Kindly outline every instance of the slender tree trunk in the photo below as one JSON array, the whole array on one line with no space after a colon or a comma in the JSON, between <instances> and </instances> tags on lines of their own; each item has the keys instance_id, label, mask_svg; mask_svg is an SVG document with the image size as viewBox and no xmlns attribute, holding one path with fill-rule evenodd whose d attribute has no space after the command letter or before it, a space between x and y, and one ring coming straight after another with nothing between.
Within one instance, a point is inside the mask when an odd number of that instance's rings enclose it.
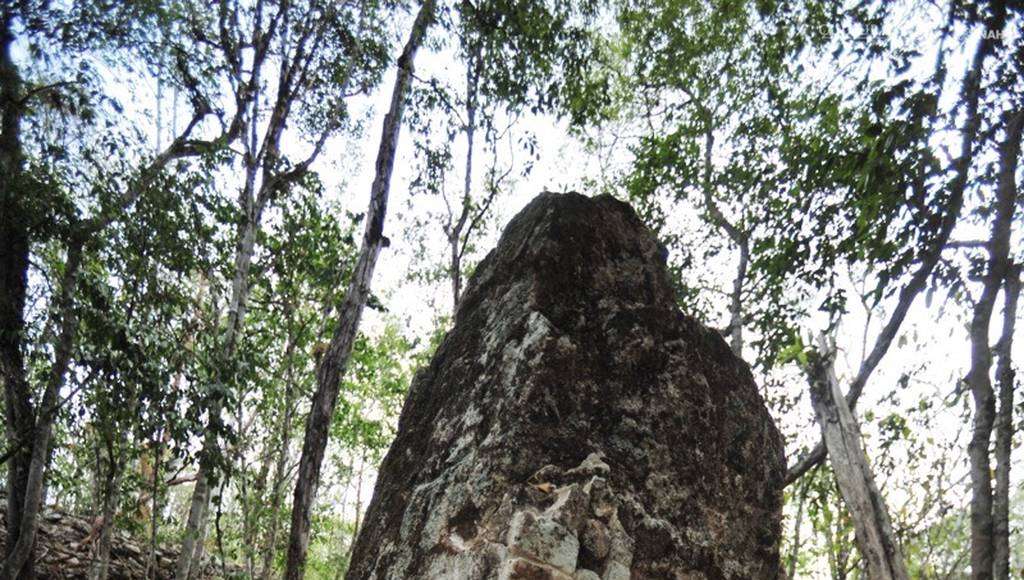
<instances>
[{"instance_id":1,"label":"slender tree trunk","mask_svg":"<svg viewBox=\"0 0 1024 580\"><path fill-rule=\"evenodd\" d=\"M362 501L363 481L366 458L364 454L360 459L360 466L357 475L355 506L355 516L354 525L350 542L347 549L346 562L350 563L353 555L357 537L361 526L361 521L363 508Z\"/></svg>"},{"instance_id":2,"label":"slender tree trunk","mask_svg":"<svg viewBox=\"0 0 1024 580\"><path fill-rule=\"evenodd\" d=\"M794 524L794 537L789 559L787 566L787 580L794 580L796 567L798 561L801 544L801 528L808 489L809 485L804 485L801 490L798 501L798 509Z\"/></svg>"},{"instance_id":3,"label":"slender tree trunk","mask_svg":"<svg viewBox=\"0 0 1024 580\"><path fill-rule=\"evenodd\" d=\"M37 527L37 516L40 510L44 491L44 478L51 451L51 440L54 414L42 413L36 424L31 445L31 460L24 488L24 501L22 509L19 535L17 542L5 561L0 578L26 578L25 565L31 567L32 555ZM56 303L56 318L59 331L54 347L54 358L40 408L49 409L56 406L70 360L77 326L72 303L81 262L81 244L71 243Z\"/></svg>"},{"instance_id":4,"label":"slender tree trunk","mask_svg":"<svg viewBox=\"0 0 1024 580\"><path fill-rule=\"evenodd\" d=\"M256 563L258 549L258 535L259 525L265 513L261 508L267 504L269 499L266 494L267 479L275 456L275 437L269 436L261 454L260 469L250 491L244 485L240 499L242 503L243 511L243 542L248 578L253 579L257 577Z\"/></svg>"},{"instance_id":5,"label":"slender tree trunk","mask_svg":"<svg viewBox=\"0 0 1024 580\"><path fill-rule=\"evenodd\" d=\"M290 434L282 441L277 456L274 475L271 501L269 514L271 518L265 539L263 543L263 558L259 578L265 580L270 578L272 573L274 556L276 551L279 528L280 512L284 497L284 492L287 483L285 475L290 444Z\"/></svg>"},{"instance_id":6,"label":"slender tree trunk","mask_svg":"<svg viewBox=\"0 0 1024 580\"><path fill-rule=\"evenodd\" d=\"M346 521L348 513L348 504L349 488L351 487L352 473L354 473L354 466L355 460L351 460L351 464L347 462L342 465L340 472L346 474L344 487L340 499L339 504L341 509L339 517L342 522ZM344 567L338 566L334 575L334 580L341 580L347 572L350 562L350 558ZM339 543L339 549L348 554L350 545L355 541L354 535L348 535L345 543ZM344 529L342 533L344 536Z\"/></svg>"},{"instance_id":7,"label":"slender tree trunk","mask_svg":"<svg viewBox=\"0 0 1024 580\"><path fill-rule=\"evenodd\" d=\"M190 501L190 507L184 535L176 569L176 579L181 580L188 580L191 574L197 549L197 543L202 541L205 530L205 520L209 499L210 487L206 470L200 468Z\"/></svg>"},{"instance_id":8,"label":"slender tree trunk","mask_svg":"<svg viewBox=\"0 0 1024 580\"><path fill-rule=\"evenodd\" d=\"M749 264L750 252L746 235L742 234L738 238L737 243L740 255L730 301L730 348L738 357L742 357L742 352L744 343L743 334L744 318L743 303L743 295Z\"/></svg>"},{"instance_id":9,"label":"slender tree trunk","mask_svg":"<svg viewBox=\"0 0 1024 580\"><path fill-rule=\"evenodd\" d=\"M101 525L96 549L88 573L89 580L106 580L108 576L113 536L115 528L114 522L117 512L117 507L120 497L120 488L123 471L123 466L115 455L114 446L108 443L107 448L106 472L103 485L103 497L100 517Z\"/></svg>"},{"instance_id":10,"label":"slender tree trunk","mask_svg":"<svg viewBox=\"0 0 1024 580\"><path fill-rule=\"evenodd\" d=\"M279 445L273 477L270 511L271 520L264 543L262 568L260 576L261 580L269 580L272 571L273 561L276 550L281 506L284 499L287 482L286 471L290 450L292 427L295 403L294 354L296 339L292 324L293 310L289 304L288 308L289 340L285 355L286 370L285 375L285 390L279 436Z\"/></svg>"},{"instance_id":11,"label":"slender tree trunk","mask_svg":"<svg viewBox=\"0 0 1024 580\"><path fill-rule=\"evenodd\" d=\"M154 455L153 462L153 469L151 481L152 489L150 521L149 553L147 558L146 579L157 578L157 548L160 502L159 498L161 491L161 480L163 432L161 428L154 436L151 447Z\"/></svg>"},{"instance_id":12,"label":"slender tree trunk","mask_svg":"<svg viewBox=\"0 0 1024 580\"><path fill-rule=\"evenodd\" d=\"M1017 264L1010 267L1004 285L1004 312L1001 336L996 348L998 359L996 371L999 406L995 426L996 483L994 493L993 523L994 535L994 576L995 580L1008 580L1010 576L1009 512L1010 502L1010 478L1012 443L1014 432L1013 420L1015 371L1012 362L1013 337L1021 285L1021 265Z\"/></svg>"},{"instance_id":13,"label":"slender tree trunk","mask_svg":"<svg viewBox=\"0 0 1024 580\"><path fill-rule=\"evenodd\" d=\"M291 57L281 61L273 105L261 140L257 132L257 121L260 116L260 90L239 89L240 110L248 108L248 123L242 122L241 134L249 133L244 140L246 173L240 205L245 213L240 231L226 332L222 343L219 373L233 365L239 333L244 320L249 284L248 276L262 213L271 196L287 184L302 178L309 166L319 156L330 129L323 132L309 157L284 173L279 166L281 138L288 123L291 110L302 89L303 68L310 63L310 55L318 44L323 27L311 26L289 47L286 33L282 32L281 43L285 54L291 52ZM177 580L186 580L197 550L189 548L205 533L210 489L214 474L207 473L211 466L209 459L220 450L216 435L222 425L220 417L224 402L222 396L214 396L209 412L211 424L202 452L207 461L200 468L200 476L193 499L176 576ZM266 53L264 49L256 63L250 66L252 73L250 87L260 87L261 69ZM267 31L256 34L255 38L267 39L274 35L274 24ZM289 3L283 2L280 8L286 22L289 17ZM343 88L351 79L351 69L355 65L351 62L343 82ZM228 377L221 376L221 384L226 386Z\"/></svg>"},{"instance_id":14,"label":"slender tree trunk","mask_svg":"<svg viewBox=\"0 0 1024 580\"><path fill-rule=\"evenodd\" d=\"M236 353L238 336L244 319L249 286L249 275L257 234L262 216L264 196L255 194L257 169L253 155L247 155L246 178L239 200L243 218L239 226L234 265L234 272L225 328L218 355L218 381L222 388L232 380L229 371ZM211 489L211 461L219 451L219 434L223 429L222 411L224 402L222 394L218 393L211 396L207 431L203 441L197 479L190 502L190 508L176 570L176 580L189 580L192 567L196 564L197 544L205 535Z\"/></svg>"},{"instance_id":15,"label":"slender tree trunk","mask_svg":"<svg viewBox=\"0 0 1024 580\"><path fill-rule=\"evenodd\" d=\"M450 249L450 257L449 274L451 281L453 304L452 309L453 317L461 295L462 285L462 264L461 260L465 247L463 232L468 222L472 204L472 181L479 80L479 50L475 49L468 58L466 66L466 120L465 129L467 149L464 173L464 185L459 217L454 225L449 227L447 232Z\"/></svg>"},{"instance_id":16,"label":"slender tree trunk","mask_svg":"<svg viewBox=\"0 0 1024 580\"><path fill-rule=\"evenodd\" d=\"M1019 157L1024 111L1018 111L1008 117L1006 125L1006 137L1000 148L1000 165L991 235L988 245L989 258L981 294L975 304L970 327L971 365L966 379L974 404L974 419L971 439L968 448L972 492L971 507L971 561L972 579L989 580L994 572L993 497L991 476L990 446L996 411L996 402L990 374L992 363L992 352L989 340L990 323L997 295L1006 277L1009 263L1011 229L1017 197L1015 174Z\"/></svg>"},{"instance_id":17,"label":"slender tree trunk","mask_svg":"<svg viewBox=\"0 0 1024 580\"><path fill-rule=\"evenodd\" d=\"M14 7L5 2L0 13L0 135L0 262L0 368L4 389L6 440L13 444L32 431L34 420L22 351L29 256L29 220L25 213L27 194L23 168L24 158L21 139L22 108L21 104L22 80L12 58ZM5 560L13 552L18 543L27 482L32 455L30 446L23 446L15 450L9 461L7 476L6 543ZM31 563L22 571L26 578L34 578L34 573Z\"/></svg>"},{"instance_id":18,"label":"slender tree trunk","mask_svg":"<svg viewBox=\"0 0 1024 580\"><path fill-rule=\"evenodd\" d=\"M358 260L354 270L331 342L318 367L317 385L307 422L294 495L285 579L298 580L303 577L309 539L310 515L329 433L329 428L336 404L341 380L356 337L363 308L368 297L375 265L381 249L388 243L383 233L390 184L405 103L411 82L415 57L434 15L435 0L424 0L420 8L400 58L389 109L386 115L376 162L376 173L371 189L370 202L366 217L366 226Z\"/></svg>"},{"instance_id":19,"label":"slender tree trunk","mask_svg":"<svg viewBox=\"0 0 1024 580\"><path fill-rule=\"evenodd\" d=\"M703 183L705 208L713 224L722 230L737 247L740 253L736 276L730 296L729 314L730 318L728 329L730 348L736 356L741 357L744 343L743 336L744 315L742 298L749 264L749 243L747 233L729 221L719 207L714 197L712 156L714 144L713 124L710 113L706 113L708 117L705 132Z\"/></svg>"},{"instance_id":20,"label":"slender tree trunk","mask_svg":"<svg viewBox=\"0 0 1024 580\"><path fill-rule=\"evenodd\" d=\"M908 575L900 548L895 539L885 503L879 492L863 446L859 426L844 398L833 366L834 348L820 336L820 351L811 356L806 370L811 383L811 399L839 488L854 524L858 548L865 562L869 577L875 580L908 580Z\"/></svg>"}]
</instances>

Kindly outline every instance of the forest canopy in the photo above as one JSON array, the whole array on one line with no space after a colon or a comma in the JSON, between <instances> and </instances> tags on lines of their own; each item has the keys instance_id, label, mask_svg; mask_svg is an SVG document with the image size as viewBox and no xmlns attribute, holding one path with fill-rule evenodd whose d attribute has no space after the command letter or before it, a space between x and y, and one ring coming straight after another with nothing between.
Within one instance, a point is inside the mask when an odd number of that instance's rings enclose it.
<instances>
[{"instance_id":1,"label":"forest canopy","mask_svg":"<svg viewBox=\"0 0 1024 580\"><path fill-rule=\"evenodd\" d=\"M115 540L126 537L141 548L144 577L341 578L345 575L381 462L393 439L411 381L442 342L472 274L510 218L542 190L608 194L631 204L664 245L680 309L720 332L732 352L748 362L787 447L782 563L787 578L1009 578L1024 575L1024 480L1021 476L1020 342L1015 342L1023 247L1024 7L1014 1L644 0L363 0L88 1L0 0L0 378L3 382L4 547L0 580L44 576L40 528L48 513L69 513L91 522L83 564L89 578L109 578ZM161 562L159 548L174 549L174 562Z\"/></svg>"}]
</instances>

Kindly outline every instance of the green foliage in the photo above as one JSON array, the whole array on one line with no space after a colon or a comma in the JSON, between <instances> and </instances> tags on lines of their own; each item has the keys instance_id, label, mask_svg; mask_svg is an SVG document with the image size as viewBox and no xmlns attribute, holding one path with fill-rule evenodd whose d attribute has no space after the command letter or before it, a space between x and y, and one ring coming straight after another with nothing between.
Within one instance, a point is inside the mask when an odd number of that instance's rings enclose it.
<instances>
[{"instance_id":1,"label":"green foliage","mask_svg":"<svg viewBox=\"0 0 1024 580\"><path fill-rule=\"evenodd\" d=\"M332 425L332 440L347 448L358 449L374 464L379 462L394 436L397 417L409 385L410 375L407 359L411 348L409 342L400 335L397 328L390 325L372 342L364 336L358 336L348 370L348 376L343 383L339 404L339 410Z\"/></svg>"}]
</instances>

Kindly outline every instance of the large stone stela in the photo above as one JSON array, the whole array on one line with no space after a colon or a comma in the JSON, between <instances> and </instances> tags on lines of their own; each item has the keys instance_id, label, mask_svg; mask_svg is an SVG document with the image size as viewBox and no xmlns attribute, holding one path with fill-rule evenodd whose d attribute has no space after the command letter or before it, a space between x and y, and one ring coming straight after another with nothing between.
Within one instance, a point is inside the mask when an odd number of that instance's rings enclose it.
<instances>
[{"instance_id":1,"label":"large stone stela","mask_svg":"<svg viewBox=\"0 0 1024 580\"><path fill-rule=\"evenodd\" d=\"M718 334L681 313L669 282L663 250L630 207L612 197L544 193L511 221L497 246L478 267L460 303L452 329L429 364L414 380L399 422L398 435L383 464L347 576L350 580L411 578L608 580L649 579L775 579L779 573L779 546L784 464L782 440L762 401L747 365L734 356Z\"/></svg>"}]
</instances>

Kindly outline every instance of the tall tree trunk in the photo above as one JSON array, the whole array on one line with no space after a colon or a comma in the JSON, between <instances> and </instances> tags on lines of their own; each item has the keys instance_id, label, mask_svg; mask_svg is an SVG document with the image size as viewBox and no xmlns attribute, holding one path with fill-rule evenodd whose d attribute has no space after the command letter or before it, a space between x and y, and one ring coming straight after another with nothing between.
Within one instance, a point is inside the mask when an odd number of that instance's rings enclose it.
<instances>
[{"instance_id":1,"label":"tall tree trunk","mask_svg":"<svg viewBox=\"0 0 1024 580\"><path fill-rule=\"evenodd\" d=\"M858 548L865 562L869 577L875 580L908 580L908 575L900 548L895 539L885 503L879 492L863 446L859 426L844 398L834 370L834 346L827 344L825 337L820 337L819 352L810 355L806 371L811 384L811 399L839 488L854 525Z\"/></svg>"},{"instance_id":2,"label":"tall tree trunk","mask_svg":"<svg viewBox=\"0 0 1024 580\"><path fill-rule=\"evenodd\" d=\"M369 295L374 268L381 249L388 243L383 233L391 178L407 95L411 84L415 57L434 15L435 0L423 0L400 58L389 109L385 117L366 219L366 225L358 260L339 314L339 320L327 351L320 362L317 372L317 385L307 422L294 495L285 579L298 580L303 577L309 539L310 515L329 433L329 428L336 404L342 375L346 367L358 329L363 308Z\"/></svg>"},{"instance_id":3,"label":"tall tree trunk","mask_svg":"<svg viewBox=\"0 0 1024 580\"><path fill-rule=\"evenodd\" d=\"M341 509L339 517L342 522L346 521L348 510L348 499L351 482L355 467L355 459L350 462L345 462L341 467L340 472L346 474L344 483L344 487L338 503ZM344 567L338 566L334 575L334 580L341 580L347 572L350 562L350 557ZM339 543L339 549L348 554L350 546L355 542L355 534L347 536L345 544ZM341 533L344 534L344 529Z\"/></svg>"},{"instance_id":4,"label":"tall tree trunk","mask_svg":"<svg viewBox=\"0 0 1024 580\"><path fill-rule=\"evenodd\" d=\"M801 545L801 528L807 495L810 486L806 484L801 489L798 501L798 508L794 524L794 536L789 559L787 566L787 571L786 580L794 580L796 567L798 562Z\"/></svg>"},{"instance_id":5,"label":"tall tree trunk","mask_svg":"<svg viewBox=\"0 0 1024 580\"><path fill-rule=\"evenodd\" d=\"M350 562L354 551L355 543L355 539L358 535L359 530L361 526L361 521L363 508L362 499L364 472L366 459L365 454L360 458L360 466L357 475L357 480L355 504L355 519L352 537L353 541L349 545L347 558Z\"/></svg>"},{"instance_id":6,"label":"tall tree trunk","mask_svg":"<svg viewBox=\"0 0 1024 580\"><path fill-rule=\"evenodd\" d=\"M355 505L355 518L350 541L347 547L345 556L346 568L351 562L356 544L356 539L361 528L363 507L362 498L364 475L366 461L365 450L360 459L359 469L357 473ZM339 567L335 579L340 580L347 569L343 570Z\"/></svg>"},{"instance_id":7,"label":"tall tree trunk","mask_svg":"<svg viewBox=\"0 0 1024 580\"><path fill-rule=\"evenodd\" d=\"M446 230L449 244L450 255L449 274L451 282L453 304L452 309L453 317L458 305L462 289L462 258L465 248L463 233L467 225L472 209L472 177L479 85L479 49L475 47L466 62L466 121L464 129L466 137L467 151L465 161L463 191L459 217L452 226L449 218L449 226Z\"/></svg>"},{"instance_id":8,"label":"tall tree trunk","mask_svg":"<svg viewBox=\"0 0 1024 580\"><path fill-rule=\"evenodd\" d=\"M276 551L279 528L280 512L284 497L287 483L286 474L287 461L289 456L290 440L289 432L281 441L276 460L272 486L272 494L269 512L271 518L263 545L263 558L259 578L266 580L270 578L272 573L274 556ZM291 414L289 411L284 422L289 425L287 429L290 432ZM282 430L286 429L282 426Z\"/></svg>"},{"instance_id":9,"label":"tall tree trunk","mask_svg":"<svg viewBox=\"0 0 1024 580\"><path fill-rule=\"evenodd\" d=\"M989 257L981 294L975 304L970 327L971 365L965 381L971 392L974 405L974 419L969 447L971 486L971 562L972 578L979 580L991 579L994 571L993 500L991 475L990 446L996 411L996 401L991 379L992 353L989 336L991 318L997 296L1008 272L1011 229L1017 195L1015 176L1020 148L1024 111L1017 111L1007 117L1006 136L1000 148L999 172L991 234L988 244Z\"/></svg>"},{"instance_id":10,"label":"tall tree trunk","mask_svg":"<svg viewBox=\"0 0 1024 580\"><path fill-rule=\"evenodd\" d=\"M240 85L236 97L240 111L246 110L249 119L240 121L240 133L244 135L246 176L240 203L245 215L240 227L227 325L221 348L220 373L232 365L239 335L244 319L249 287L248 274L263 210L271 197L288 184L301 179L318 156L334 125L330 124L320 135L310 155L284 172L280 166L280 143L293 106L304 89L304 71L319 43L323 28L319 26L308 26L290 47L286 33L281 36L282 52L291 56L282 60L276 80L276 94L262 137L258 136L257 122L260 117L262 67L269 43L278 25L275 18L266 31L254 30L254 43L262 46L255 57L257 61L249 66L251 73L248 88ZM208 459L200 465L200 474L192 500L176 576L177 580L187 580L196 553L195 542L205 534L210 488L214 475L208 472L211 467L210 459L220 450L216 434L222 425L223 396L214 396L208 413L211 423L201 454ZM354 61L350 61L346 75L341 84L342 89L350 82ZM289 3L281 2L280 9L286 22L289 17ZM227 384L226 377L221 376L221 385Z\"/></svg>"},{"instance_id":11,"label":"tall tree trunk","mask_svg":"<svg viewBox=\"0 0 1024 580\"><path fill-rule=\"evenodd\" d=\"M163 430L158 428L151 442L151 448L154 456L151 481L152 489L149 538L149 547L145 578L150 579L157 577L157 552L161 483L161 475L163 452L162 448L163 440ZM180 374L178 379L180 383Z\"/></svg>"},{"instance_id":12,"label":"tall tree trunk","mask_svg":"<svg viewBox=\"0 0 1024 580\"><path fill-rule=\"evenodd\" d=\"M22 345L29 259L29 218L25 215L26 185L23 170L24 157L21 143L22 95L22 80L12 57L14 7L6 2L0 14L0 124L0 236L0 368L4 389L6 440L13 445L31 431L34 421L29 388L25 374ZM25 445L15 450L9 461L7 476L6 543L5 559L10 556L19 540L26 486L31 460L31 449ZM23 572L26 578L34 577L31 564Z\"/></svg>"},{"instance_id":13,"label":"tall tree trunk","mask_svg":"<svg viewBox=\"0 0 1024 580\"><path fill-rule=\"evenodd\" d=\"M743 296L750 256L748 234L726 218L714 198L712 153L714 146L713 122L710 112L705 112L706 119L703 177L703 184L705 208L713 225L725 232L728 237L739 249L739 260L730 298L729 312L730 318L728 332L730 348L736 356L742 357L743 343Z\"/></svg>"},{"instance_id":14,"label":"tall tree trunk","mask_svg":"<svg viewBox=\"0 0 1024 580\"><path fill-rule=\"evenodd\" d=\"M257 193L257 177L260 172L255 132L246 140L245 179L239 198L239 208L243 214L238 228L232 285L224 332L217 355L217 381L222 389L233 381L233 369L238 340L244 320L249 288L249 274L257 236L264 208L269 197L268 184L265 180ZM223 428L222 412L224 403L224 394L219 392L213 394L209 403L207 431L203 441L197 479L190 503L189 513L176 570L176 580L188 580L199 552L197 544L205 536L211 489L211 485L215 485L212 460L220 452L219 435ZM267 133L280 137L272 123ZM250 128L256 124L254 118L250 123Z\"/></svg>"},{"instance_id":15,"label":"tall tree trunk","mask_svg":"<svg viewBox=\"0 0 1024 580\"><path fill-rule=\"evenodd\" d=\"M242 507L243 545L247 571L247 577L252 579L257 577L257 571L256 564L258 548L258 535L259 525L264 516L263 508L267 503L266 487L271 465L274 461L276 447L275 442L276 438L272 435L268 437L261 453L260 468L256 478L251 487L247 485L242 486L241 494L238 499Z\"/></svg>"},{"instance_id":16,"label":"tall tree trunk","mask_svg":"<svg viewBox=\"0 0 1024 580\"><path fill-rule=\"evenodd\" d=\"M188 580L191 574L197 550L197 543L202 541L205 534L205 519L209 501L210 487L206 470L200 468L190 500L190 507L185 530L177 564L175 577L179 580Z\"/></svg>"},{"instance_id":17,"label":"tall tree trunk","mask_svg":"<svg viewBox=\"0 0 1024 580\"><path fill-rule=\"evenodd\" d=\"M44 489L44 478L51 452L51 440L54 415L43 412L36 423L31 444L31 459L24 486L20 528L17 541L4 563L0 578L23 578L32 575L24 567L31 567L32 555L37 527L37 516L40 510ZM72 243L69 250L56 301L56 326L59 330L53 349L54 357L40 407L45 410L56 407L70 361L77 325L72 303L81 263L81 244Z\"/></svg>"},{"instance_id":18,"label":"tall tree trunk","mask_svg":"<svg viewBox=\"0 0 1024 580\"><path fill-rule=\"evenodd\" d=\"M221 394L215 394L210 404L207 432L204 439L197 479L190 502L189 514L176 569L176 579L187 580L195 563L197 544L205 535L212 482L209 463L219 450L219 433L222 429L222 419L223 399ZM245 216L241 227L235 260L235 269L225 331L218 356L218 372L220 385L225 385L230 378L226 367L232 364L237 344L237 335L243 317L248 288L248 279L260 215L254 209L252 191L247 184L247 190L243 195L243 209Z\"/></svg>"},{"instance_id":19,"label":"tall tree trunk","mask_svg":"<svg viewBox=\"0 0 1024 580\"><path fill-rule=\"evenodd\" d=\"M272 572L273 561L276 550L281 507L287 487L287 467L290 450L296 391L294 376L294 354L296 338L293 326L294 311L289 301L287 307L289 339L284 358L286 367L284 400L282 404L282 416L280 422L279 445L271 487L270 522L263 546L263 558L261 572L259 576L262 580L268 580Z\"/></svg>"},{"instance_id":20,"label":"tall tree trunk","mask_svg":"<svg viewBox=\"0 0 1024 580\"><path fill-rule=\"evenodd\" d=\"M998 359L996 370L998 385L998 411L995 424L996 434L995 442L996 474L993 515L994 545L994 580L1008 580L1010 576L1009 514L1010 498L1010 478L1012 443L1014 432L1013 416L1015 372L1012 362L1012 351L1018 300L1021 287L1021 265L1015 264L1010 267L1004 285L1004 312L1001 336L996 348Z\"/></svg>"}]
</instances>

